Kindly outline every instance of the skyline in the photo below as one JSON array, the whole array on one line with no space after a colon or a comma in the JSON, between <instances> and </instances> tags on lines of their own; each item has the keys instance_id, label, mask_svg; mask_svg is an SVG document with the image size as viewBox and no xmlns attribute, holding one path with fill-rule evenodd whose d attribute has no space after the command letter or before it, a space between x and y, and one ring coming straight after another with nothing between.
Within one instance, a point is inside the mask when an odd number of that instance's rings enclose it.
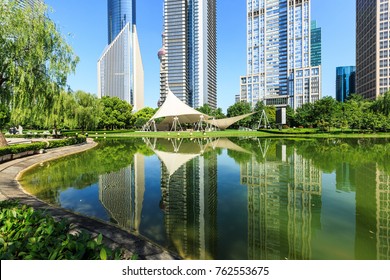
<instances>
[{"instance_id":1,"label":"skyline","mask_svg":"<svg viewBox=\"0 0 390 280\"><path fill-rule=\"evenodd\" d=\"M53 11L49 13L50 18L56 23L59 29L80 59L75 75L70 76L68 82L72 90L83 90L97 95L96 63L107 43L107 0L87 0L82 1L70 0L65 2L56 0L46 0L45 2ZM239 93L240 77L246 74L246 1L231 1L217 0L217 106L225 110L235 102L235 95ZM325 2L320 0L311 0L311 20L316 20L322 31L322 85L323 97L328 96L335 97L335 80L336 66L355 66L355 0L346 0L342 1L330 0ZM145 76L145 106L156 108L160 93L160 66L157 53L161 46L161 35L163 28L163 0L156 0L156 5L151 5L143 1L137 2L137 26L141 52L143 60Z\"/></svg>"}]
</instances>

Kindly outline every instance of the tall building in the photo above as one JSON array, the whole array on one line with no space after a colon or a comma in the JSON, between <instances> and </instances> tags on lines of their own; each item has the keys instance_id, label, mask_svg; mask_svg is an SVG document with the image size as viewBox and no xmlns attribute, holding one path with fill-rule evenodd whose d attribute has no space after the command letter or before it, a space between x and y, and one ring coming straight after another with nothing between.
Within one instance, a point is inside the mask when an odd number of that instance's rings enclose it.
<instances>
[{"instance_id":1,"label":"tall building","mask_svg":"<svg viewBox=\"0 0 390 280\"><path fill-rule=\"evenodd\" d=\"M357 93L368 99L375 99L382 94L388 91L390 87L389 84L389 48L389 0L356 0L356 71Z\"/></svg>"},{"instance_id":2,"label":"tall building","mask_svg":"<svg viewBox=\"0 0 390 280\"><path fill-rule=\"evenodd\" d=\"M317 23L314 19L311 22L311 66L320 66L322 63L322 37L321 28L317 27Z\"/></svg>"},{"instance_id":3,"label":"tall building","mask_svg":"<svg viewBox=\"0 0 390 280\"><path fill-rule=\"evenodd\" d=\"M118 97L132 105L134 110L138 110L144 107L144 75L141 55L136 26L136 17L135 0L108 0L108 44L101 57L98 61L98 94L99 98L105 96Z\"/></svg>"},{"instance_id":4,"label":"tall building","mask_svg":"<svg viewBox=\"0 0 390 280\"><path fill-rule=\"evenodd\" d=\"M355 93L356 93L356 67L354 66L348 66L346 67L337 67L336 70L336 100L340 102L345 102L350 94Z\"/></svg>"},{"instance_id":5,"label":"tall building","mask_svg":"<svg viewBox=\"0 0 390 280\"><path fill-rule=\"evenodd\" d=\"M163 78L167 80L160 93L160 101L165 99L167 92L166 86L181 100L190 106L196 108L208 103L213 109L217 107L217 83L216 30L216 0L164 0L164 36L163 49L165 53L166 66L163 70L167 72Z\"/></svg>"},{"instance_id":6,"label":"tall building","mask_svg":"<svg viewBox=\"0 0 390 280\"><path fill-rule=\"evenodd\" d=\"M289 105L295 109L309 102L314 102L321 98L321 65L312 66L311 59L311 36L316 36L316 44L321 41L320 32L311 33L310 0L247 0L247 75L241 78L240 88L241 92L241 99L250 103L254 106L259 101L264 101L266 105L285 106ZM317 51L313 57L317 60L315 64L319 64Z\"/></svg>"}]
</instances>

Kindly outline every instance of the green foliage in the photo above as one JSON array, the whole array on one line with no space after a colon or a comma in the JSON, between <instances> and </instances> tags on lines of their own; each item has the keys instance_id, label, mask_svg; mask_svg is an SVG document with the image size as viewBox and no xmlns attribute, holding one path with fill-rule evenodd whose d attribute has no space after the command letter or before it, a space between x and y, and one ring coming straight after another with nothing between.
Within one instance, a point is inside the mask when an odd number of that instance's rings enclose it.
<instances>
[{"instance_id":1,"label":"green foliage","mask_svg":"<svg viewBox=\"0 0 390 280\"><path fill-rule=\"evenodd\" d=\"M247 102L245 102L241 101L243 102L238 102L231 106L227 109L227 117L233 117L246 114L253 112L252 111L251 105ZM241 120L233 125L231 126L234 127L242 126L247 127L251 127L251 117L244 118L246 119Z\"/></svg>"},{"instance_id":2,"label":"green foliage","mask_svg":"<svg viewBox=\"0 0 390 280\"><path fill-rule=\"evenodd\" d=\"M24 124L47 113L53 103L54 98L66 84L68 74L74 72L78 59L57 28L56 24L46 16L47 8L44 4L35 5L33 10L27 4L25 8L21 8L17 1L7 1L0 6L0 103L12 105L12 122L16 124Z\"/></svg>"},{"instance_id":3,"label":"green foliage","mask_svg":"<svg viewBox=\"0 0 390 280\"><path fill-rule=\"evenodd\" d=\"M134 138L126 140L103 140L99 144L98 148L89 150L83 153L72 155L66 158L66 160L61 159L48 162L41 165L33 169L26 171L20 181L24 188L30 193L51 203L56 204L59 193L64 189L78 185L81 189L88 186L99 180L99 175L117 171L130 165L133 161L133 155L139 151L148 152L146 145L141 139Z\"/></svg>"},{"instance_id":4,"label":"green foliage","mask_svg":"<svg viewBox=\"0 0 390 280\"><path fill-rule=\"evenodd\" d=\"M98 98L92 94L81 91L77 91L75 94L75 98L77 106L74 111L75 111L75 117L77 124L78 128L82 129L82 131L87 130L92 130L96 128L99 122L100 117L101 113L101 108L100 103Z\"/></svg>"},{"instance_id":5,"label":"green foliage","mask_svg":"<svg viewBox=\"0 0 390 280\"><path fill-rule=\"evenodd\" d=\"M49 141L48 148L54 148L66 146L78 144L86 142L86 137L82 136L77 136L79 137L73 137L60 140L55 140Z\"/></svg>"},{"instance_id":6,"label":"green foliage","mask_svg":"<svg viewBox=\"0 0 390 280\"><path fill-rule=\"evenodd\" d=\"M28 151L38 151L38 150L46 148L47 144L48 143L42 142L34 142L36 143L23 144L19 144L11 145L3 147L0 147L0 156L10 154L16 154Z\"/></svg>"},{"instance_id":7,"label":"green foliage","mask_svg":"<svg viewBox=\"0 0 390 280\"><path fill-rule=\"evenodd\" d=\"M206 114L206 115L215 117L216 119L220 119L225 118L225 115L223 113L221 108L213 109L208 104L204 104L204 105L196 109L200 112Z\"/></svg>"},{"instance_id":8,"label":"green foliage","mask_svg":"<svg viewBox=\"0 0 390 280\"><path fill-rule=\"evenodd\" d=\"M10 108L5 104L1 103L1 99L0 102L0 128L4 127L9 123L10 119L10 113L11 115Z\"/></svg>"},{"instance_id":9,"label":"green foliage","mask_svg":"<svg viewBox=\"0 0 390 280\"><path fill-rule=\"evenodd\" d=\"M99 128L108 129L115 130L113 129L124 128L129 127L131 120L132 116L132 112L133 106L122 100L117 97L112 97L104 96L101 100L102 109L102 113L100 117Z\"/></svg>"},{"instance_id":10,"label":"green foliage","mask_svg":"<svg viewBox=\"0 0 390 280\"><path fill-rule=\"evenodd\" d=\"M155 113L157 110L154 109L149 107L144 107L144 108L138 111L134 114L132 118L132 122L133 126L137 128L141 128Z\"/></svg>"},{"instance_id":11,"label":"green foliage","mask_svg":"<svg viewBox=\"0 0 390 280\"><path fill-rule=\"evenodd\" d=\"M121 259L121 252L117 250L113 251L103 244L103 239L101 233L97 238L93 238L90 234L82 230L75 234L70 233L71 227L69 223L64 220L57 222L50 216L40 211L36 211L32 208L25 205L20 205L14 201L0 202L0 259L17 260L94 260Z\"/></svg>"}]
</instances>

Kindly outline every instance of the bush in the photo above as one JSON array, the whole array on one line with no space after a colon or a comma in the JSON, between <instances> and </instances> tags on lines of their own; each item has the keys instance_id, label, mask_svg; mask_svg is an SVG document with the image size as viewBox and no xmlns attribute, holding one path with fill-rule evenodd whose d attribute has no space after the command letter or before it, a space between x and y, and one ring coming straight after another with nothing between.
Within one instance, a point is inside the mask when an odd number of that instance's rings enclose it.
<instances>
[{"instance_id":1,"label":"bush","mask_svg":"<svg viewBox=\"0 0 390 280\"><path fill-rule=\"evenodd\" d=\"M79 137L73 137L60 140L56 140L50 141L48 147L46 148L54 148L66 146L78 144L83 143L86 141L86 137L82 136L77 136Z\"/></svg>"},{"instance_id":2,"label":"bush","mask_svg":"<svg viewBox=\"0 0 390 280\"><path fill-rule=\"evenodd\" d=\"M0 156L10 154L14 154L21 153L27 151L38 151L38 150L46 148L47 144L46 142L33 142L35 143L21 144L11 145L3 147L0 147Z\"/></svg>"},{"instance_id":3,"label":"bush","mask_svg":"<svg viewBox=\"0 0 390 280\"><path fill-rule=\"evenodd\" d=\"M85 231L81 231L76 234L70 234L70 223L63 221L57 222L50 216L41 211L37 211L32 208L25 205L21 205L15 201L5 201L0 203L0 259L4 259L13 260L17 259L30 260L81 260L85 259L92 260L121 259L121 252L118 250L113 251L102 243L102 237L101 233L95 240L90 234Z\"/></svg>"}]
</instances>

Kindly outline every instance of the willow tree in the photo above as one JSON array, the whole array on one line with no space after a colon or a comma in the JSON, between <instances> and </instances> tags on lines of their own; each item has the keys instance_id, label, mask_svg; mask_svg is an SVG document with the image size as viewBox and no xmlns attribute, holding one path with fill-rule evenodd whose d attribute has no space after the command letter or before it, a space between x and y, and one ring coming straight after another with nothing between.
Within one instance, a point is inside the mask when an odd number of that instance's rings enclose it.
<instances>
[{"instance_id":1,"label":"willow tree","mask_svg":"<svg viewBox=\"0 0 390 280\"><path fill-rule=\"evenodd\" d=\"M16 1L5 1L0 4L0 103L8 107L18 114L13 114L13 120L21 123L26 119L30 119L43 114L48 115L55 96L66 86L68 75L75 71L78 58L61 34L54 22L48 16L48 7L43 4L35 4L33 9L28 5L24 8ZM6 145L4 135L0 132L0 145Z\"/></svg>"}]
</instances>

